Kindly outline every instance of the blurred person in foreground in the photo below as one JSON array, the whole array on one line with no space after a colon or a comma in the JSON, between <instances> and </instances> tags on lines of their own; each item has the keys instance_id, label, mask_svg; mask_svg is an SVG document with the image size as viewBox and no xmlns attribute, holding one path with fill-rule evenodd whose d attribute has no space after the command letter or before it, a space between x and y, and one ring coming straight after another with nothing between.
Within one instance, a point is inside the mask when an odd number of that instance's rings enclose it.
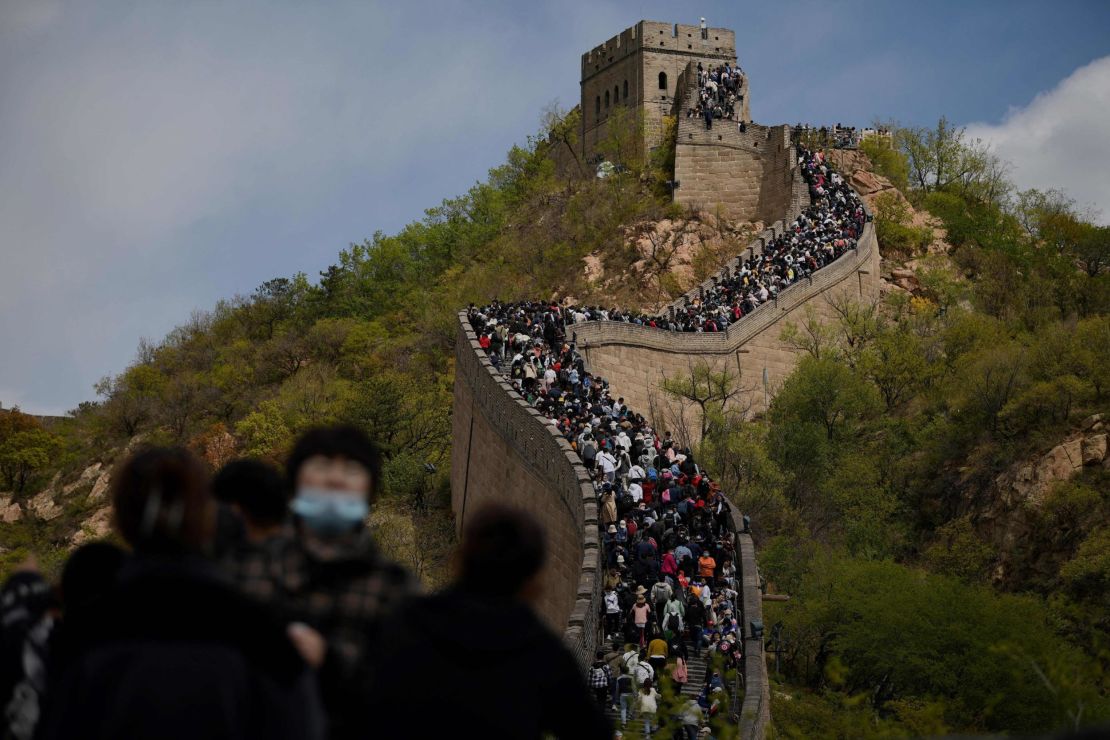
<instances>
[{"instance_id":1,"label":"blurred person in foreground","mask_svg":"<svg viewBox=\"0 0 1110 740\"><path fill-rule=\"evenodd\" d=\"M217 536L223 539L214 553L223 571L234 583L255 596L271 602L273 596L272 587L282 581L280 569L288 551L294 544L294 533L290 523L289 505L290 501L289 489L281 472L271 464L260 460L243 458L226 463L213 477L211 487L214 497L227 517L233 520L233 524L217 521ZM262 586L261 592L252 593L249 588Z\"/></svg>"},{"instance_id":2,"label":"blurred person in foreground","mask_svg":"<svg viewBox=\"0 0 1110 740\"><path fill-rule=\"evenodd\" d=\"M498 504L480 509L467 521L458 553L458 576L456 582L440 593L411 600L393 614L384 628L377 680L366 710L374 733L382 737L433 738L469 733L498 738L540 738L546 734L578 740L601 740L612 736L608 721L590 694L576 660L532 609L541 592L540 572L547 554L543 529L530 514Z\"/></svg>"},{"instance_id":3,"label":"blurred person in foreground","mask_svg":"<svg viewBox=\"0 0 1110 740\"><path fill-rule=\"evenodd\" d=\"M236 508L244 515L248 545L237 550L236 561L227 570L247 594L273 606L292 624L290 633L302 655L317 669L322 696L328 716L329 738L367 738L370 726L364 710L376 668L377 642L382 619L400 600L416 592L418 583L405 569L381 555L365 525L373 498L380 488L381 452L361 431L353 427L339 426L309 430L296 443L287 461L285 489L293 494L288 506L293 521L284 530L277 522L277 510L269 511L275 495L244 497L241 490L236 496ZM262 512L269 527L255 527ZM264 491L271 488L256 481L253 485Z\"/></svg>"},{"instance_id":4,"label":"blurred person in foreground","mask_svg":"<svg viewBox=\"0 0 1110 740\"><path fill-rule=\"evenodd\" d=\"M285 632L286 628L268 609L238 593L202 555L212 537L214 507L200 461L184 449L151 448L132 455L113 476L111 493L115 527L134 552L119 568L110 589L85 602L66 622L67 653L57 665L57 680L52 682L39 736L45 740L80 737L119 740L146 738L322 738L323 716L310 671Z\"/></svg>"}]
</instances>

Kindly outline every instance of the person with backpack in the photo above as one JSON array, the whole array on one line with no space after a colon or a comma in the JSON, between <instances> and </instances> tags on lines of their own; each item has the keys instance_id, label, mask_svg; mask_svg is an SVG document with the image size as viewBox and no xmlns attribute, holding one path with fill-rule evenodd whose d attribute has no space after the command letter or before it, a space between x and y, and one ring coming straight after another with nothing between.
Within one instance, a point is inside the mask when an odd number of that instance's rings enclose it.
<instances>
[{"instance_id":1,"label":"person with backpack","mask_svg":"<svg viewBox=\"0 0 1110 740\"><path fill-rule=\"evenodd\" d=\"M664 608L673 595L673 590L669 583L661 579L652 586L651 593L652 601L654 605L654 612L657 618L659 627L664 628Z\"/></svg>"},{"instance_id":2,"label":"person with backpack","mask_svg":"<svg viewBox=\"0 0 1110 740\"><path fill-rule=\"evenodd\" d=\"M662 624L664 630L669 631L674 635L681 637L684 630L684 626L685 606L676 592L669 599L662 608L663 613Z\"/></svg>"},{"instance_id":3,"label":"person with backpack","mask_svg":"<svg viewBox=\"0 0 1110 740\"><path fill-rule=\"evenodd\" d=\"M579 453L587 470L593 473L596 465L598 450L595 440L591 434L587 434L584 438L579 450Z\"/></svg>"},{"instance_id":4,"label":"person with backpack","mask_svg":"<svg viewBox=\"0 0 1110 740\"><path fill-rule=\"evenodd\" d=\"M610 694L610 683L612 679L611 669L604 659L604 651L598 650L595 655L595 659L589 671L588 678L588 683L593 692L599 707L604 708L608 703L608 698Z\"/></svg>"}]
</instances>

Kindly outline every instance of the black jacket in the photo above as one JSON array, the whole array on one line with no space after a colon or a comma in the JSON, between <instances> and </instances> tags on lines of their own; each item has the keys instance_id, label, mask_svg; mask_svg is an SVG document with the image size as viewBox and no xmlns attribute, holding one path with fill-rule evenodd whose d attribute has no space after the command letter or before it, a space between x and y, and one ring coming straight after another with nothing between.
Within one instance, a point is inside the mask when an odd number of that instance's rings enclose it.
<instances>
[{"instance_id":1,"label":"black jacket","mask_svg":"<svg viewBox=\"0 0 1110 740\"><path fill-rule=\"evenodd\" d=\"M382 634L383 649L377 673L379 684L374 688L368 712L377 737L432 738L471 736L537 739L548 733L557 737L578 740L606 740L613 735L606 719L588 693L585 673L560 641L527 606L518 601L475 596L455 588L437 594L413 599L392 614Z\"/></svg>"},{"instance_id":2,"label":"black jacket","mask_svg":"<svg viewBox=\"0 0 1110 740\"><path fill-rule=\"evenodd\" d=\"M197 738L237 740L241 738L321 738L323 733L323 714L311 674L286 637L284 627L265 607L244 597L217 576L209 564L188 558L169 561L137 559L125 565L116 587L97 608L66 625L65 638L52 669L52 684L39 736L40 740L79 738L184 740Z\"/></svg>"}]
</instances>

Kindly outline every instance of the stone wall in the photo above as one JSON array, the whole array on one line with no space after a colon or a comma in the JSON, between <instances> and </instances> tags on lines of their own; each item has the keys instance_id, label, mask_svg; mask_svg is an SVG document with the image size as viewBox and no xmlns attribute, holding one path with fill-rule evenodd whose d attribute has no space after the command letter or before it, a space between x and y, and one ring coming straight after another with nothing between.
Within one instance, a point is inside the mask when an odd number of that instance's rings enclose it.
<instances>
[{"instance_id":1,"label":"stone wall","mask_svg":"<svg viewBox=\"0 0 1110 740\"><path fill-rule=\"evenodd\" d=\"M545 591L538 610L553 628L560 633L583 665L589 665L596 647L598 603L600 596L600 547L595 496L589 475L568 443L496 372L480 347L464 311L459 313L452 423L453 443L451 476L452 506L460 531L468 515L487 502L502 502L527 508L537 516L548 535L548 563L543 574Z\"/></svg>"},{"instance_id":2,"label":"stone wall","mask_svg":"<svg viewBox=\"0 0 1110 740\"><path fill-rule=\"evenodd\" d=\"M680 184L675 193L675 202L713 212L719 209L722 215L733 220L770 222L783 216L791 206L801 177L797 171L795 151L790 142L789 126L768 127L750 123L745 123L745 131L740 131L737 121L715 120L711 129L706 129L704 118L687 116L695 104L697 93L696 65L691 65L683 75L684 86L677 110L678 120L675 159L675 178Z\"/></svg>"},{"instance_id":3,"label":"stone wall","mask_svg":"<svg viewBox=\"0 0 1110 740\"><path fill-rule=\"evenodd\" d=\"M776 300L769 301L721 333L668 332L623 322L585 322L568 327L593 372L609 381L616 394L623 396L631 409L647 409L658 423L664 420L661 412L666 402L661 389L663 379L687 373L694 365L704 362L719 370L738 372L744 391L736 402L753 414L765 410L768 401L797 364L798 353L779 339L786 322L802 322L810 309L819 320L830 321L836 318L835 303L842 301L877 301L879 294L879 253L872 223L867 223L856 248L816 273L784 290ZM690 418L690 428L697 428L699 420ZM770 231L781 233L781 221ZM762 236L751 248L761 249ZM735 268L734 260L726 270Z\"/></svg>"},{"instance_id":4,"label":"stone wall","mask_svg":"<svg viewBox=\"0 0 1110 740\"><path fill-rule=\"evenodd\" d=\"M621 105L643 115L645 153L662 143L663 117L672 113L676 97L680 97L679 78L689 63L718 66L726 62L736 65L735 32L724 28L709 28L703 40L699 26L642 21L582 55L581 72L582 145L586 161L595 161L598 143L605 138L607 122ZM748 102L746 78L744 84L746 112Z\"/></svg>"}]
</instances>

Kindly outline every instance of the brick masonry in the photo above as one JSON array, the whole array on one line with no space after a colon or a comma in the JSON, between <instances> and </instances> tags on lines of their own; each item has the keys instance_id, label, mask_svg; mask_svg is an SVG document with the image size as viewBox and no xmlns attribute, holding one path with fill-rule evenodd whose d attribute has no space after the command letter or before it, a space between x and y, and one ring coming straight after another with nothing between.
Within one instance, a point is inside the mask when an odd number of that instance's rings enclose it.
<instances>
[{"instance_id":1,"label":"brick masonry","mask_svg":"<svg viewBox=\"0 0 1110 740\"><path fill-rule=\"evenodd\" d=\"M797 352L778 338L787 322L803 322L809 309L821 321L836 319L835 302L849 300L871 302L879 298L879 253L872 223L867 224L856 249L785 291L721 333L694 333L666 332L622 322L590 322L574 325L571 329L593 372L609 380L613 389L625 399L630 408L662 411L665 400L661 388L663 379L687 374L693 365L704 361L718 370L727 369L740 374L740 382L746 389L736 401L755 414L766 409L766 403L797 364ZM763 385L763 370L767 370L767 389ZM662 415L653 420L662 422Z\"/></svg>"},{"instance_id":2,"label":"brick masonry","mask_svg":"<svg viewBox=\"0 0 1110 740\"><path fill-rule=\"evenodd\" d=\"M587 472L570 446L491 366L469 325L465 312L459 312L453 411L452 502L458 528L465 524L467 513L486 502L499 501L521 505L536 513L548 532L549 560L545 574L546 590L539 609L552 627L563 632L565 641L583 666L588 665L597 643L597 619L600 596L600 549L595 498ZM772 393L795 366L797 354L777 339L785 320L803 318L806 307L812 307L819 318L832 319L832 299L877 300L879 252L872 224L868 223L856 249L788 290L720 334L671 333L618 322L587 322L572 327L592 372L607 378L633 409L656 407L662 378L687 371L692 360L737 364L745 380L759 376L767 367ZM766 679L761 652L750 650L746 668L747 690L741 716L743 737L762 737L769 712ZM749 536L739 538L746 631L752 618L762 618L755 555ZM746 400L755 409L763 408L763 389L750 391Z\"/></svg>"},{"instance_id":3,"label":"brick masonry","mask_svg":"<svg viewBox=\"0 0 1110 740\"><path fill-rule=\"evenodd\" d=\"M553 628L563 633L566 641L583 665L589 665L596 645L597 611L600 596L599 541L595 496L589 475L570 446L494 369L479 346L464 312L459 312L453 415L453 444L451 478L452 506L460 531L468 514L489 501L521 505L535 514L546 529L549 558L543 575L545 590L538 610Z\"/></svg>"},{"instance_id":4,"label":"brick masonry","mask_svg":"<svg viewBox=\"0 0 1110 740\"><path fill-rule=\"evenodd\" d=\"M525 506L539 517L548 534L549 561L544 573L546 590L539 610L585 667L597 644L601 581L597 506L589 476L569 444L491 367L463 311L458 314L451 479L452 505L460 530L468 514L486 502L499 501ZM644 21L582 56L583 143L587 157L604 131L606 108L594 116L596 98L610 92L610 113L616 102L644 108L646 146L656 145L664 114L680 114L676 149L677 201L720 209L730 217L774 223L717 274L671 305L676 309L736 270L740 260L757 253L809 204L807 187L797 168L788 127L765 127L749 123L742 133L734 122L721 122L706 132L701 121L680 115L698 59L711 63L735 60L735 35L727 29L709 29L703 41L698 27ZM737 402L753 413L760 411L796 365L798 353L778 339L786 322L804 320L808 309L823 322L835 319L834 303L845 300L876 301L879 295L879 253L872 223L867 224L855 250L787 290L720 334L671 333L620 322L588 322L570 327L591 371L609 380L615 396L623 396L631 408L652 412L662 408L661 380L688 372L693 363L704 362L739 372L745 391ZM769 695L761 643L751 636L750 621L763 619L754 546L749 535L737 535L746 646L745 697L740 713L740 737L762 740L769 720ZM657 90L659 71L666 74L667 90ZM743 120L750 121L746 93Z\"/></svg>"},{"instance_id":5,"label":"brick masonry","mask_svg":"<svg viewBox=\"0 0 1110 740\"><path fill-rule=\"evenodd\" d=\"M704 40L699 26L657 22L644 20L583 54L581 60L581 140L586 160L594 160L598 142L605 138L608 122L620 105L642 114L644 126L644 148L646 152L662 143L663 117L675 113L684 85L681 79L688 65L695 67L699 61L706 65L736 64L735 35L731 29L707 28ZM750 121L748 81L745 77L742 86L744 95L743 118Z\"/></svg>"}]
</instances>

